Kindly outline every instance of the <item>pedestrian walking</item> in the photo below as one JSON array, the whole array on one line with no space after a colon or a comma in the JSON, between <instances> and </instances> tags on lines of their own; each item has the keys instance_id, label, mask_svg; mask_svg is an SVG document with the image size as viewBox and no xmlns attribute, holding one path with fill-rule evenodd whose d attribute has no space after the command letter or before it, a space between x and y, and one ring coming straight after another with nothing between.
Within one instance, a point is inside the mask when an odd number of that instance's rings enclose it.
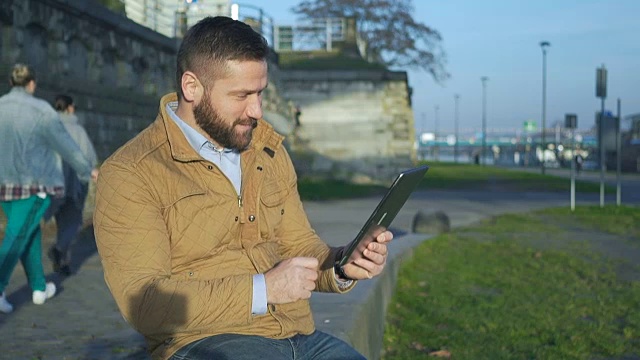
<instances>
[{"instance_id":1,"label":"pedestrian walking","mask_svg":"<svg viewBox=\"0 0 640 360\"><path fill-rule=\"evenodd\" d=\"M61 168L56 160L56 152L72 165L81 178L87 181L93 176L97 178L97 170L93 171L90 163L84 156L65 128L54 109L45 101L35 97L36 79L33 71L27 65L17 64L13 67L10 77L11 91L0 98L0 180L0 203L7 219L4 237L0 246L0 312L9 313L14 307L8 302L4 291L18 262L22 262L31 289L33 303L39 305L55 295L57 286L52 282L46 282L41 259L42 254L40 221L50 203L50 198L62 196L64 192L64 182Z\"/></svg>"},{"instance_id":2,"label":"pedestrian walking","mask_svg":"<svg viewBox=\"0 0 640 360\"><path fill-rule=\"evenodd\" d=\"M54 198L44 219L48 219L54 216L57 229L56 241L46 253L52 262L53 270L62 275L67 276L71 274L69 251L70 246L82 227L85 203L89 188L89 183L80 179L71 165L60 158L64 177L65 195L61 198ZM75 105L72 98L67 95L59 95L55 98L54 107L59 115L62 122L68 132L81 149L82 153L89 161L94 168L97 163L97 156L93 145L86 131L79 122L75 112Z\"/></svg>"},{"instance_id":3,"label":"pedestrian walking","mask_svg":"<svg viewBox=\"0 0 640 360\"><path fill-rule=\"evenodd\" d=\"M581 154L577 154L575 157L576 170L576 174L578 174L579 175L582 169L582 168L584 161L584 160Z\"/></svg>"}]
</instances>

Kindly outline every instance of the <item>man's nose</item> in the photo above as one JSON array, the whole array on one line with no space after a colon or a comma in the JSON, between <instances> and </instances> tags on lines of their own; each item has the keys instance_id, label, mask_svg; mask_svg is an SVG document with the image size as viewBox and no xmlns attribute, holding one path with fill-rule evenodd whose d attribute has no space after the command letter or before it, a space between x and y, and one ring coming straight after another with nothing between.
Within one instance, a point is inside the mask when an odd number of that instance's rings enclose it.
<instances>
[{"instance_id":1,"label":"man's nose","mask_svg":"<svg viewBox=\"0 0 640 360\"><path fill-rule=\"evenodd\" d=\"M256 96L253 96L250 103L247 108L247 116L251 118L257 119L261 119L263 115L262 108L262 97L258 95L254 95Z\"/></svg>"}]
</instances>

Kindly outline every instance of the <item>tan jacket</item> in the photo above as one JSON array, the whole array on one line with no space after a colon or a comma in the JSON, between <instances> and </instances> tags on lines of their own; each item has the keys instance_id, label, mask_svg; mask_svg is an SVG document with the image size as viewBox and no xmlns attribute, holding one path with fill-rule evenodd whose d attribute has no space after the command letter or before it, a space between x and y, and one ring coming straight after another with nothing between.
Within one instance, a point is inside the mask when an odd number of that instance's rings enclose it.
<instances>
[{"instance_id":1,"label":"tan jacket","mask_svg":"<svg viewBox=\"0 0 640 360\"><path fill-rule=\"evenodd\" d=\"M298 256L316 257L322 264L316 290L326 292L341 292L335 281L332 266L338 249L328 247L311 228L301 203L297 190L295 170L278 134L263 120L258 121L250 147L241 154L242 177L241 197L237 196L232 184L213 163L203 159L190 145L179 128L165 111L166 103L178 100L174 93L163 97L156 121L117 151L102 165L97 186L96 209L94 218L95 234L107 284L126 320L146 338L153 359L167 359L182 346L207 336L224 333L252 334L273 338L286 338L299 333L310 334L315 330L308 300L269 306L268 314L252 316L252 275L268 271L281 260Z\"/></svg>"}]
</instances>

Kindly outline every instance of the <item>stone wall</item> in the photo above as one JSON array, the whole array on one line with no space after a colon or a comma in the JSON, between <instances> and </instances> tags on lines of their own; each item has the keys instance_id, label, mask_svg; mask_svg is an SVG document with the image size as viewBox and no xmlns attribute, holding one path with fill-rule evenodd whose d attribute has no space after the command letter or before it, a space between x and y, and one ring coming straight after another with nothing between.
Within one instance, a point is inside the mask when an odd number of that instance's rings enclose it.
<instances>
[{"instance_id":1,"label":"stone wall","mask_svg":"<svg viewBox=\"0 0 640 360\"><path fill-rule=\"evenodd\" d=\"M0 15L0 76L7 79L12 66L17 62L27 63L35 69L37 80L36 96L51 102L57 93L67 93L75 99L78 116L96 146L99 158L103 160L119 147L151 123L157 115L160 96L175 90L175 61L179 40L162 35L110 11L92 0L1 0ZM292 105L278 95L277 56L273 53L270 59L270 84L264 95L265 118L285 135L291 135L294 122ZM8 81L0 81L0 93L5 94L9 89Z\"/></svg>"},{"instance_id":2,"label":"stone wall","mask_svg":"<svg viewBox=\"0 0 640 360\"><path fill-rule=\"evenodd\" d=\"M74 97L79 118L95 145L101 161L155 120L158 110L158 101L162 95L174 91L175 61L179 40L166 37L108 10L93 0L2 0L0 11L0 76L7 76L15 62L27 63L35 69L38 87L35 95L51 102L56 94L65 93ZM411 166L415 158L413 147L413 119L406 73L379 70L357 71L299 71L278 69L278 55L273 52L269 59L270 83L263 96L264 118L285 136L300 175L312 174L350 180L388 179L399 170ZM0 94L9 90L7 81L0 81ZM300 126L296 127L296 105L301 109Z\"/></svg>"},{"instance_id":3,"label":"stone wall","mask_svg":"<svg viewBox=\"0 0 640 360\"><path fill-rule=\"evenodd\" d=\"M150 123L157 113L159 96L173 90L177 42L136 24L90 0L4 0L0 13L0 73L8 75L13 64L17 62L27 63L35 69L37 80L36 95L50 101L59 93L69 93L76 102L78 116L95 144L100 160L104 158ZM8 83L2 80L0 88L4 94L8 89Z\"/></svg>"},{"instance_id":4,"label":"stone wall","mask_svg":"<svg viewBox=\"0 0 640 360\"><path fill-rule=\"evenodd\" d=\"M296 133L300 141L294 150L298 152L296 166L301 173L324 174L343 179L356 181L389 180L401 169L406 169L414 164L416 157L414 146L414 119L410 101L410 92L406 73L381 70L281 70L282 95L300 106L300 126ZM309 152L305 157L301 152Z\"/></svg>"}]
</instances>

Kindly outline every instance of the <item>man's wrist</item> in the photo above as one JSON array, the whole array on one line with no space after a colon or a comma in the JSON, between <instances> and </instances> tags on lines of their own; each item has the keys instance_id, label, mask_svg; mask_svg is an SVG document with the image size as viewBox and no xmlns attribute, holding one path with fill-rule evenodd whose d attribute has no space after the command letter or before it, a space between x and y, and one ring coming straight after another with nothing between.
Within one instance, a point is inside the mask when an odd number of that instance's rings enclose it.
<instances>
[{"instance_id":1,"label":"man's wrist","mask_svg":"<svg viewBox=\"0 0 640 360\"><path fill-rule=\"evenodd\" d=\"M334 271L339 280L347 281L351 281L356 280L347 276L344 270L343 266L342 266L337 263L334 266Z\"/></svg>"},{"instance_id":2,"label":"man's wrist","mask_svg":"<svg viewBox=\"0 0 640 360\"><path fill-rule=\"evenodd\" d=\"M354 283L355 280L348 278L342 269L342 267L337 264L334 267L334 275L336 283L340 291L345 291L352 287Z\"/></svg>"},{"instance_id":3,"label":"man's wrist","mask_svg":"<svg viewBox=\"0 0 640 360\"><path fill-rule=\"evenodd\" d=\"M355 280L350 278L345 274L344 270L343 265L339 265L342 259L345 248L343 247L337 252L334 265L334 272L337 278L337 279L345 281L352 281Z\"/></svg>"}]
</instances>

